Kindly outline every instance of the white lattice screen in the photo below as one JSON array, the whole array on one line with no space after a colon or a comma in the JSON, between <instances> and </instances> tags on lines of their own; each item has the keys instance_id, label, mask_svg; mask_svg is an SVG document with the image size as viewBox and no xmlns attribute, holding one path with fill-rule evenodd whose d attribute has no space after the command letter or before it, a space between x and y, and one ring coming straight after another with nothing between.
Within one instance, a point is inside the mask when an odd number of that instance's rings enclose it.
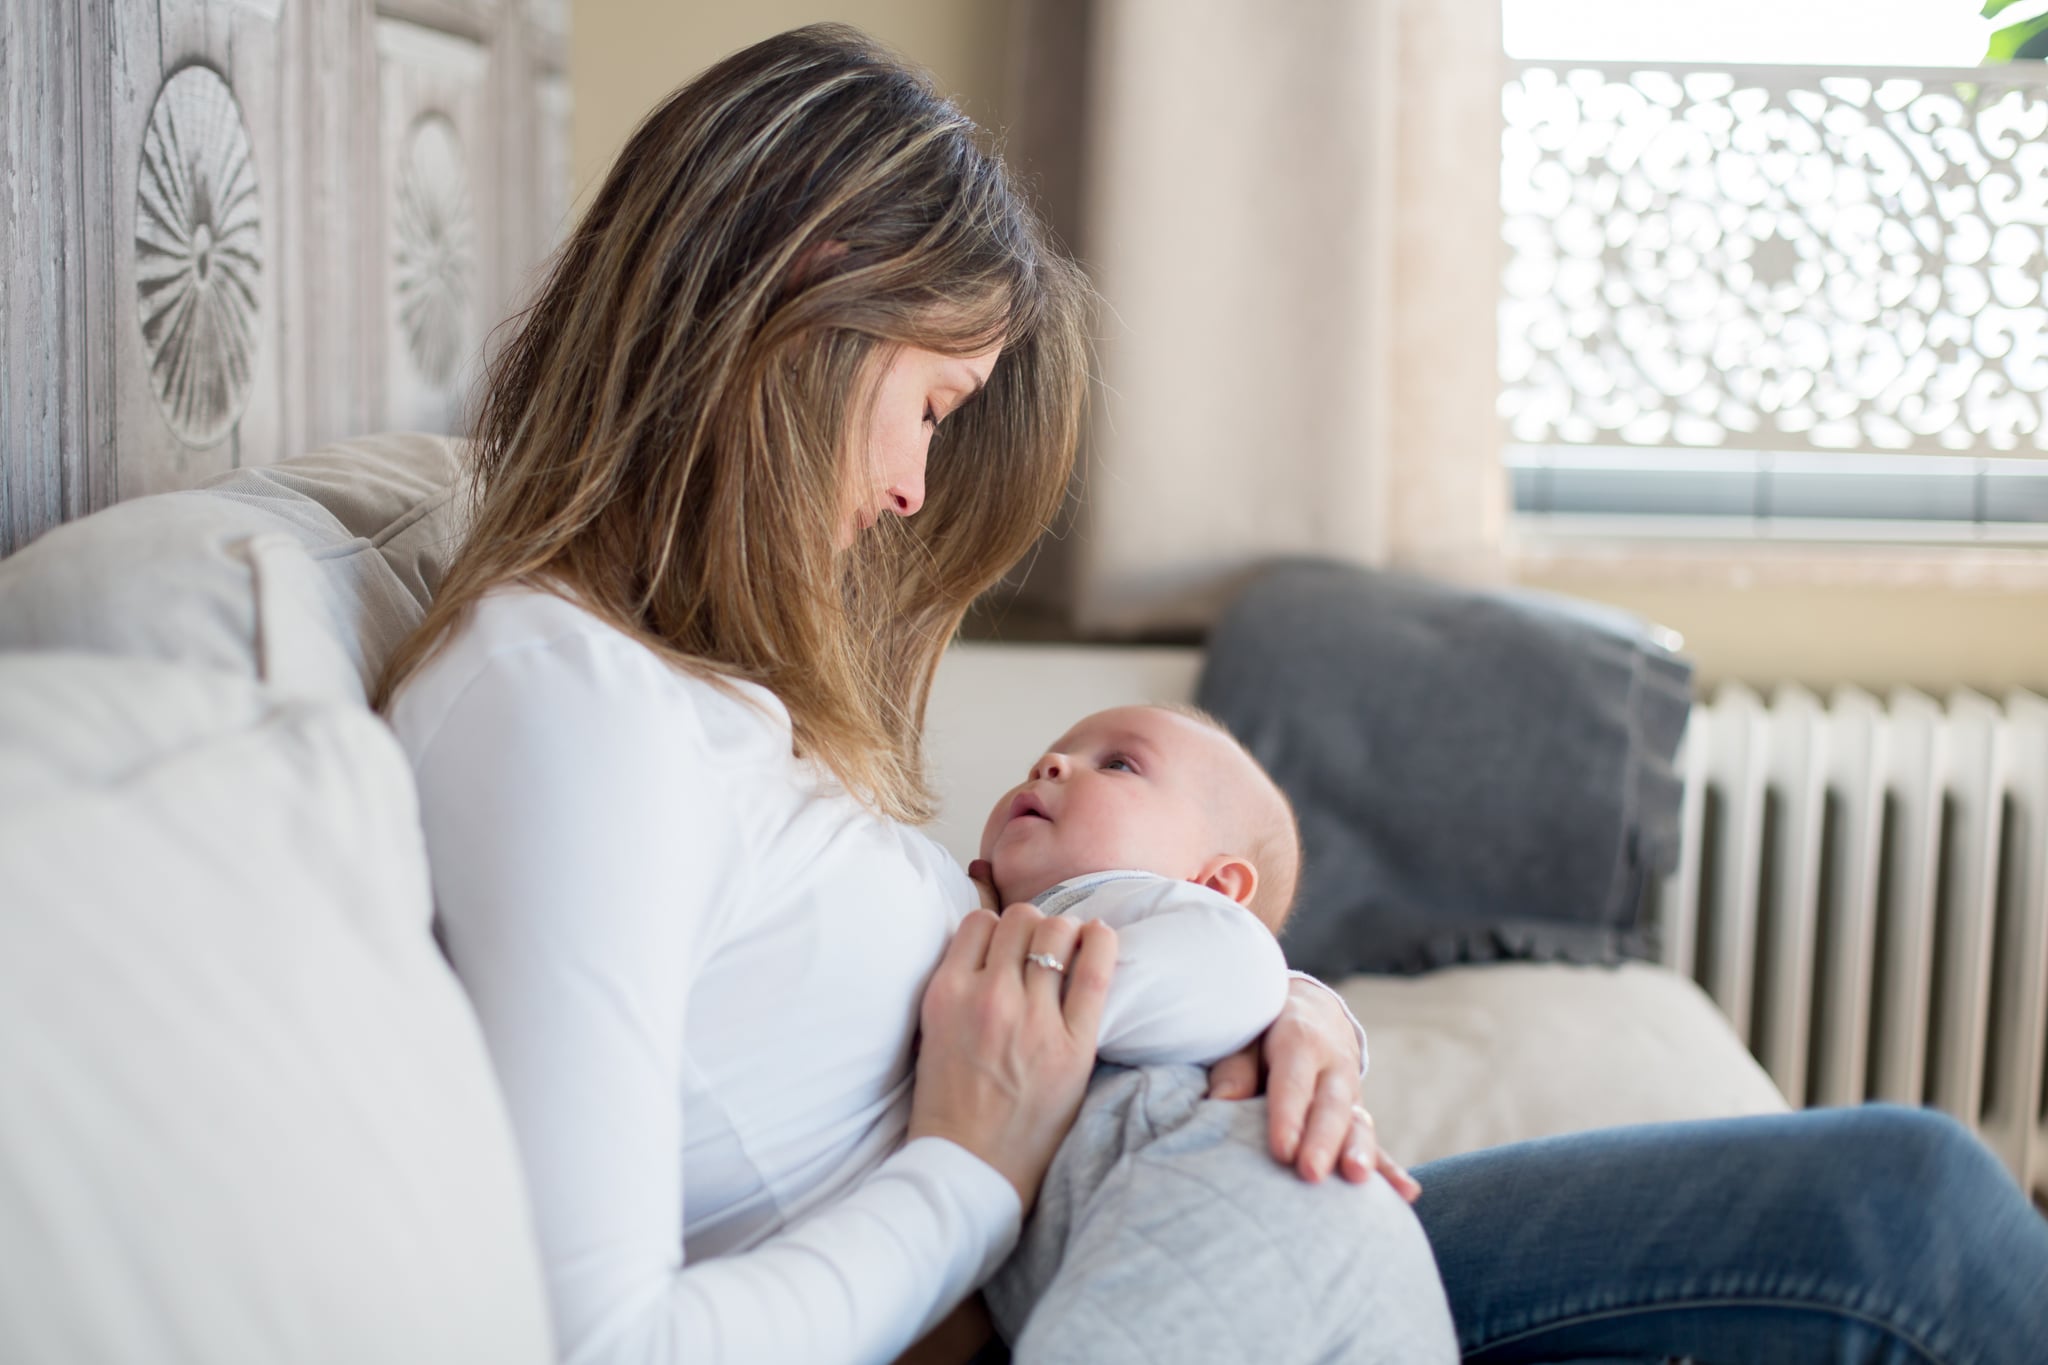
<instances>
[{"instance_id":1,"label":"white lattice screen","mask_svg":"<svg viewBox=\"0 0 2048 1365\"><path fill-rule=\"evenodd\" d=\"M1534 63L1518 66L1504 89L1503 213L1509 252L1501 314L1502 411L1511 441L1532 444L2037 456L2048 449L2048 69L2037 63L1987 70L1865 70Z\"/></svg>"}]
</instances>

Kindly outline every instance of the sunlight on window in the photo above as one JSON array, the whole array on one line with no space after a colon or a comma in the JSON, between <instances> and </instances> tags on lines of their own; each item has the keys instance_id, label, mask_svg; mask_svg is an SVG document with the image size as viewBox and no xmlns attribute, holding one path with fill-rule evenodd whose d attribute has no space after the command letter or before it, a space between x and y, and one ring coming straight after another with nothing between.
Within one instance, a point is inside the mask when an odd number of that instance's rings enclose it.
<instances>
[{"instance_id":1,"label":"sunlight on window","mask_svg":"<svg viewBox=\"0 0 2048 1365\"><path fill-rule=\"evenodd\" d=\"M2023 60L1957 78L1937 68L1979 67L1993 31L2048 11L2048 0L2016 0L1990 21L1968 0L1502 0L1510 73L1503 84L1501 401L1518 513L1546 518L1547 532L1609 534L1613 517L1725 536L1731 519L1764 533L1821 537L1824 522L1857 539L2048 543L2048 64Z\"/></svg>"},{"instance_id":2,"label":"sunlight on window","mask_svg":"<svg viewBox=\"0 0 2048 1365\"><path fill-rule=\"evenodd\" d=\"M1655 0L1501 0L1507 55L1520 60L1570 59L1587 60L1925 67L1979 65L1992 31L2047 8L2040 0L2020 0L1991 21L1981 17L1977 0Z\"/></svg>"}]
</instances>

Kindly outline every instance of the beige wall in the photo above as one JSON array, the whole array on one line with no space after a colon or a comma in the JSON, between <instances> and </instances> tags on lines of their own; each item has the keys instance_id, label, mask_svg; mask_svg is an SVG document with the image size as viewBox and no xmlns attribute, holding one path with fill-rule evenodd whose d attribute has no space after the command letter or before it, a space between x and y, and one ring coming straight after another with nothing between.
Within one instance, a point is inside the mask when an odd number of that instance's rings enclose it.
<instances>
[{"instance_id":1,"label":"beige wall","mask_svg":"<svg viewBox=\"0 0 2048 1365\"><path fill-rule=\"evenodd\" d=\"M1821 686L1844 681L1877 687L1900 682L1938 689L1959 685L2048 687L2048 589L1801 586L1792 582L1732 587L1724 573L1705 586L1640 579L1610 566L1597 573L1548 570L1529 576L1534 584L1623 606L1682 631L1705 679L1797 680ZM858 0L805 4L790 0L749 0L745 3L687 3L683 0L575 0L572 72L575 99L574 168L576 201L582 204L638 119L676 84L736 47L800 23L829 19L857 24L933 70L940 83L986 126L1001 126L1011 0Z\"/></svg>"},{"instance_id":2,"label":"beige wall","mask_svg":"<svg viewBox=\"0 0 2048 1365\"><path fill-rule=\"evenodd\" d=\"M2048 692L2048 592L1993 588L1965 589L1881 587L1638 585L1565 573L1533 577L1533 585L1613 603L1682 632L1704 684L1731 678L1760 682L1797 680L1819 688L1846 682L1874 688L1905 684L1939 691L1965 685L1996 691L2019 685Z\"/></svg>"},{"instance_id":3,"label":"beige wall","mask_svg":"<svg viewBox=\"0 0 2048 1365\"><path fill-rule=\"evenodd\" d=\"M931 70L941 86L985 126L999 124L1009 0L732 0L704 3L687 0L575 0L571 72L575 107L573 146L574 203L582 206L640 118L678 84L726 54L761 38L807 23L827 20L854 24Z\"/></svg>"}]
</instances>

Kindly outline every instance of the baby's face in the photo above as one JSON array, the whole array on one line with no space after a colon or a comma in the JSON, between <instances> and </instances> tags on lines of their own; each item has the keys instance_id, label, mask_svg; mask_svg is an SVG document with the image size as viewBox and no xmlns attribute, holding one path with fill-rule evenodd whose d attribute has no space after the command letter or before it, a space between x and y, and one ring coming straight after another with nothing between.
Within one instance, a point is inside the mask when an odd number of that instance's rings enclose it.
<instances>
[{"instance_id":1,"label":"baby's face","mask_svg":"<svg viewBox=\"0 0 2048 1365\"><path fill-rule=\"evenodd\" d=\"M1150 707L1124 707L1091 715L1072 728L1030 767L1028 778L997 801L983 832L979 855L991 863L996 884L1006 901L1027 900L1063 880L1095 871L1138 869L1182 881L1194 877L1219 848L1216 811L1222 807L1236 747L1225 737L1186 716Z\"/></svg>"}]
</instances>

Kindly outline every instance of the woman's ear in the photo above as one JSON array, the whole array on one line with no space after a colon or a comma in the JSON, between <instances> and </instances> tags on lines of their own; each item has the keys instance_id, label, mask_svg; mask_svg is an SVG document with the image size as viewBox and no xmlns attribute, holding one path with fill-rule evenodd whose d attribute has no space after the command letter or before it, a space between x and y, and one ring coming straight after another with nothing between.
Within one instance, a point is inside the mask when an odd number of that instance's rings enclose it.
<instances>
[{"instance_id":1,"label":"woman's ear","mask_svg":"<svg viewBox=\"0 0 2048 1365\"><path fill-rule=\"evenodd\" d=\"M840 239L832 239L817 244L804 251L791 270L782 291L785 296L796 293L847 255L850 249L849 243Z\"/></svg>"},{"instance_id":2,"label":"woman's ear","mask_svg":"<svg viewBox=\"0 0 2048 1365\"><path fill-rule=\"evenodd\" d=\"M1223 854L1212 857L1191 880L1219 892L1240 904L1248 906L1256 889L1258 878L1257 870L1251 862L1238 855Z\"/></svg>"}]
</instances>

